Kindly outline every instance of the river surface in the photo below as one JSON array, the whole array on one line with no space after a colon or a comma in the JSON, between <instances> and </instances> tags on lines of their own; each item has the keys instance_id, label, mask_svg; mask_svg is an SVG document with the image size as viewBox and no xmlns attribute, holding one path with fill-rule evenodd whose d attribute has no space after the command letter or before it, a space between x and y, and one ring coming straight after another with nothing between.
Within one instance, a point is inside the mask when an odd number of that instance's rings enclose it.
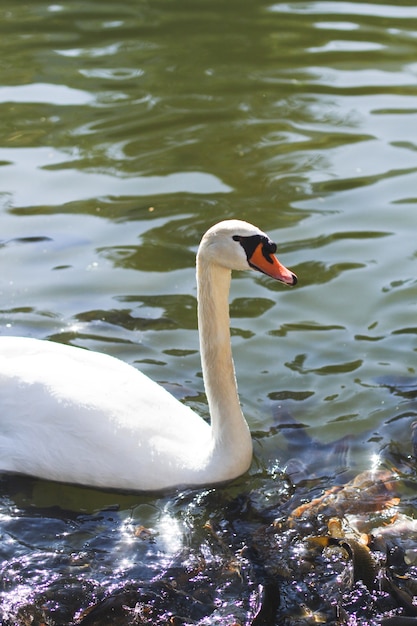
<instances>
[{"instance_id":1,"label":"river surface","mask_svg":"<svg viewBox=\"0 0 417 626\"><path fill-rule=\"evenodd\" d=\"M249 472L229 486L157 496L110 493L6 475L0 481L0 588L3 624L166 624L309 624L313 618L295 614L313 589L323 598L319 582L272 605L269 617L259 616L265 572L248 548L254 533L291 509L290 498L302 503L380 463L409 465L411 423L416 419L417 281L417 8L413 2L223 2L202 0L21 2L3 1L0 28L0 258L1 334L43 338L112 354L142 370L208 419L198 351L194 257L202 233L216 221L235 217L255 223L277 242L279 259L299 276L299 284L291 289L256 274L236 274L231 293L232 342L242 407L254 437L254 461ZM405 482L399 481L400 510L412 518L417 511L416 474L411 463ZM344 607L362 625L378 619L378 610L367 614ZM295 459L304 479L288 481L287 466ZM99 607L98 622L82 613L90 606Z\"/></svg>"}]
</instances>

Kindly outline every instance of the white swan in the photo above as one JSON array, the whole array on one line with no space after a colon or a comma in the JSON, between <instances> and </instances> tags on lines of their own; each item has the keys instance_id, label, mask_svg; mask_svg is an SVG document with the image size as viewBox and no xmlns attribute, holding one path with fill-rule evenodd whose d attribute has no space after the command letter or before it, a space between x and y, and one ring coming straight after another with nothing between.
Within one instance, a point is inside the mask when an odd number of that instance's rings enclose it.
<instances>
[{"instance_id":1,"label":"white swan","mask_svg":"<svg viewBox=\"0 0 417 626\"><path fill-rule=\"evenodd\" d=\"M204 235L197 254L198 312L203 375L211 419L211 427L189 408L175 399L163 388L133 367L110 356L78 348L30 338L0 337L0 471L16 472L52 480L98 487L140 491L157 491L182 486L194 486L224 482L244 473L251 464L253 443L239 404L230 341L228 296L232 269L241 270L255 269L287 284L295 285L297 278L273 256L277 246L259 229L245 222L230 219L213 226Z\"/></svg>"}]
</instances>

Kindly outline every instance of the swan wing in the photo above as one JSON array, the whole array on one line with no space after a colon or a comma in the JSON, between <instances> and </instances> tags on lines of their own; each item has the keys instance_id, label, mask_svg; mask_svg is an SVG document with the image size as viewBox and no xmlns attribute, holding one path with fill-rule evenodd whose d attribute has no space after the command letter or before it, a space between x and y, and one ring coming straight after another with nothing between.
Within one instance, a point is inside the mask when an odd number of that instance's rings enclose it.
<instances>
[{"instance_id":1,"label":"swan wing","mask_svg":"<svg viewBox=\"0 0 417 626\"><path fill-rule=\"evenodd\" d=\"M103 354L54 343L25 338L2 337L0 343L0 470L15 471L50 479L100 486L134 489L159 489L181 480L181 475L200 464L210 444L210 430L208 424L190 409L176 400L162 387L134 368L119 360Z\"/></svg>"}]
</instances>

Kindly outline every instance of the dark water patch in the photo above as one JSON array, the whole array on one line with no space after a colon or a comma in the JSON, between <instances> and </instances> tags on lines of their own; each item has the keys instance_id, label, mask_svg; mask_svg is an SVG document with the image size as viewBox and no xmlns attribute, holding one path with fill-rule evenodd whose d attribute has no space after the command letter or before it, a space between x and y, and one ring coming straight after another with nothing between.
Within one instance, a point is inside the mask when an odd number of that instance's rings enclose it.
<instances>
[{"instance_id":1,"label":"dark water patch","mask_svg":"<svg viewBox=\"0 0 417 626\"><path fill-rule=\"evenodd\" d=\"M116 310L96 311L83 312L77 315L77 321L85 323L92 323L96 321L103 322L107 324L121 327L129 331L148 330L146 329L159 330L171 329L177 327L174 319L163 316L159 317L142 317L132 314L131 310L121 309Z\"/></svg>"},{"instance_id":2,"label":"dark water patch","mask_svg":"<svg viewBox=\"0 0 417 626\"><path fill-rule=\"evenodd\" d=\"M268 394L269 399L276 401L282 401L289 400L302 401L306 400L314 395L315 391L296 391L287 390L283 391L277 391L273 392L273 391Z\"/></svg>"},{"instance_id":3,"label":"dark water patch","mask_svg":"<svg viewBox=\"0 0 417 626\"><path fill-rule=\"evenodd\" d=\"M412 399L417 396L417 379L411 376L407 377L403 376L402 377L391 375L388 376L378 377L376 382L381 385L388 388L391 392L397 395L404 395L404 397Z\"/></svg>"},{"instance_id":4,"label":"dark water patch","mask_svg":"<svg viewBox=\"0 0 417 626\"><path fill-rule=\"evenodd\" d=\"M358 341L364 341L375 342L383 340L386 337L382 336L373 336L358 334L359 335L355 335L354 339Z\"/></svg>"},{"instance_id":5,"label":"dark water patch","mask_svg":"<svg viewBox=\"0 0 417 626\"><path fill-rule=\"evenodd\" d=\"M275 305L275 302L266 298L235 298L230 305L230 314L232 318L243 318L258 317L270 309Z\"/></svg>"},{"instance_id":6,"label":"dark water patch","mask_svg":"<svg viewBox=\"0 0 417 626\"><path fill-rule=\"evenodd\" d=\"M386 171L381 174L370 176L365 176L348 179L339 179L336 181L327 181L318 183L315 187L315 192L328 193L340 192L355 189L359 187L368 187L377 183L383 180L386 180L392 177L402 176L410 174L415 174L416 170L414 167L394 170Z\"/></svg>"},{"instance_id":7,"label":"dark water patch","mask_svg":"<svg viewBox=\"0 0 417 626\"><path fill-rule=\"evenodd\" d=\"M165 247L164 254L165 264L157 263L161 255L160 243L148 244L143 242L140 246L125 246L113 247L110 249L99 249L98 253L114 263L115 267L122 267L126 269L135 269L143 271L155 271L155 267L161 264L160 271L171 271L187 267L189 267L191 259L194 259L194 255L183 247L176 249L174 245L168 249Z\"/></svg>"},{"instance_id":8,"label":"dark water patch","mask_svg":"<svg viewBox=\"0 0 417 626\"><path fill-rule=\"evenodd\" d=\"M352 372L358 369L363 365L363 361L359 359L360 360L335 364L331 364L325 365L319 368L309 368L303 367L307 357L307 354L300 354L295 357L293 361L285 364L289 369L295 372L306 373L314 373L320 375L328 375Z\"/></svg>"},{"instance_id":9,"label":"dark water patch","mask_svg":"<svg viewBox=\"0 0 417 626\"><path fill-rule=\"evenodd\" d=\"M129 295L115 296L117 301L131 305L131 315L134 317L144 318L148 317L152 319L166 318L174 321L181 319L181 324L183 328L195 329L197 324L196 319L197 312L196 305L196 299L193 295L179 294L168 294L164 295L154 295L150 296L142 295Z\"/></svg>"},{"instance_id":10,"label":"dark water patch","mask_svg":"<svg viewBox=\"0 0 417 626\"><path fill-rule=\"evenodd\" d=\"M414 335L417 334L417 327L411 327L409 328L405 328L399 329L392 331L392 334L395 335L399 335L406 334L406 335L410 334Z\"/></svg>"},{"instance_id":11,"label":"dark water patch","mask_svg":"<svg viewBox=\"0 0 417 626\"><path fill-rule=\"evenodd\" d=\"M0 243L0 246L4 246L12 244L23 244L42 243L52 241L51 238L43 236L31 236L27 237L20 237L16 238Z\"/></svg>"},{"instance_id":12,"label":"dark water patch","mask_svg":"<svg viewBox=\"0 0 417 626\"><path fill-rule=\"evenodd\" d=\"M308 287L312 285L322 285L330 282L346 272L354 270L360 270L367 266L363 263L351 262L329 263L326 264L317 260L313 260L308 262L302 263L292 267L297 276L303 276L303 287ZM277 290L277 286L272 283L273 290Z\"/></svg>"},{"instance_id":13,"label":"dark water patch","mask_svg":"<svg viewBox=\"0 0 417 626\"><path fill-rule=\"evenodd\" d=\"M327 332L335 330L345 330L344 326L338 325L321 325L316 322L312 321L304 321L306 322L291 323L287 323L282 325L278 330L273 330L269 333L274 336L286 336L288 333L295 332L305 331L310 332L310 331Z\"/></svg>"}]
</instances>

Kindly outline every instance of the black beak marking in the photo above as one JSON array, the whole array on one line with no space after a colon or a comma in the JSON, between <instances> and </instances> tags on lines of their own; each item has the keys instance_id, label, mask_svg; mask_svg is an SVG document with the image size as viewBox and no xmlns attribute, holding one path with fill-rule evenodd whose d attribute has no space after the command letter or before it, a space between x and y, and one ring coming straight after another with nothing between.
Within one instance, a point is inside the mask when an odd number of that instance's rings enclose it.
<instances>
[{"instance_id":1,"label":"black beak marking","mask_svg":"<svg viewBox=\"0 0 417 626\"><path fill-rule=\"evenodd\" d=\"M244 236L234 235L233 238L234 241L239 241L245 251L248 262L251 266L250 260L256 248L262 243L262 253L267 262L274 263L270 257L271 254L275 254L277 250L276 244L267 237L260 235Z\"/></svg>"}]
</instances>

